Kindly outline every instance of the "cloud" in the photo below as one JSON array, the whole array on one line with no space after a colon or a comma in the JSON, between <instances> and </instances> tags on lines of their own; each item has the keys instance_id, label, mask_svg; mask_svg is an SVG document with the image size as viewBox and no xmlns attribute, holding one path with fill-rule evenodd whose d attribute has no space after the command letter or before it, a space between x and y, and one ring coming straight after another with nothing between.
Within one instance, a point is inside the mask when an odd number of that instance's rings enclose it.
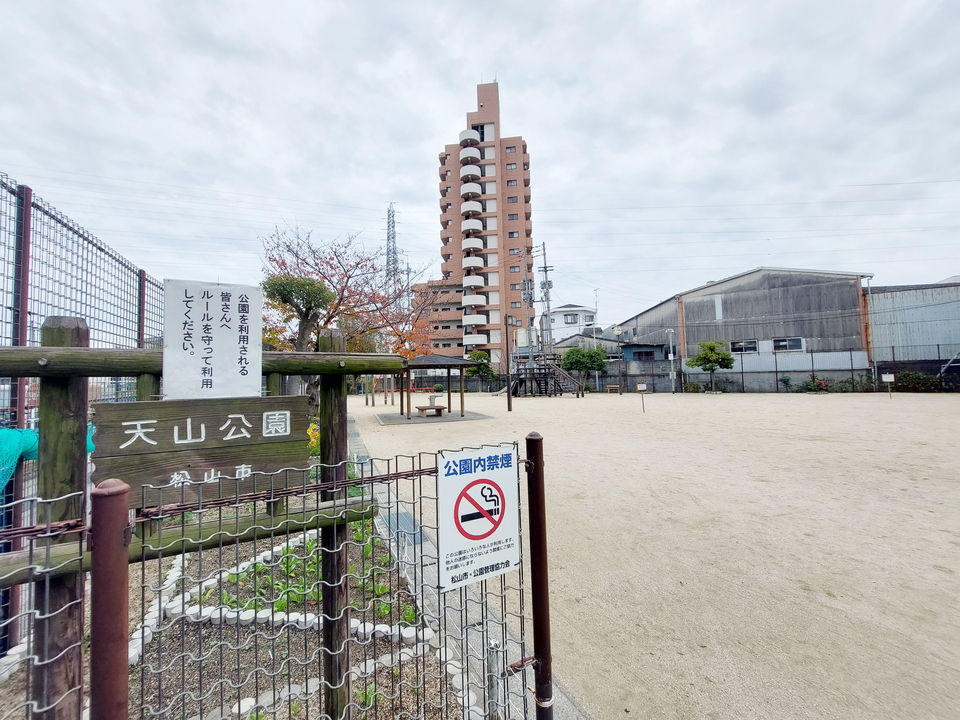
<instances>
[{"instance_id":1,"label":"cloud","mask_svg":"<svg viewBox=\"0 0 960 720\"><path fill-rule=\"evenodd\" d=\"M257 232L292 221L326 235L362 230L371 244L384 238L387 203L398 202L400 243L415 263L436 261L439 247L437 154L456 137L474 103L476 82L499 78L504 132L523 135L530 147L535 244L546 243L558 295L568 302L592 302L593 288L601 288L601 321L612 323L682 290L762 264L872 271L883 284L934 281L957 267L960 183L850 187L872 183L957 180L960 53L954 38L960 7L950 3L900 1L781 4L685 2L671 3L489 2L474 6L430 3L128 3L100 0L84 3L9 5L6 56L18 58L16 70L0 77L5 110L0 142L0 170L16 178L156 276L199 276L228 259L234 274L254 283L259 277Z\"/></svg>"}]
</instances>

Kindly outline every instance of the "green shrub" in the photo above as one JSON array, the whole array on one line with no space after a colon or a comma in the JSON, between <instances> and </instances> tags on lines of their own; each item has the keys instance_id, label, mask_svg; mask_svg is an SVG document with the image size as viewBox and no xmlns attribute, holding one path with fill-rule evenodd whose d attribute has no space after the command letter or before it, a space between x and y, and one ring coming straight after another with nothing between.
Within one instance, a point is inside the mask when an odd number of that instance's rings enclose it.
<instances>
[{"instance_id":1,"label":"green shrub","mask_svg":"<svg viewBox=\"0 0 960 720\"><path fill-rule=\"evenodd\" d=\"M443 384L439 383L436 383L433 388L436 393L440 393L444 392L444 388Z\"/></svg>"},{"instance_id":2,"label":"green shrub","mask_svg":"<svg viewBox=\"0 0 960 720\"><path fill-rule=\"evenodd\" d=\"M893 385L895 390L903 392L934 392L939 390L939 379L935 376L916 371L902 371L896 375L896 379Z\"/></svg>"},{"instance_id":3,"label":"green shrub","mask_svg":"<svg viewBox=\"0 0 960 720\"><path fill-rule=\"evenodd\" d=\"M690 381L692 382L683 382L683 393L699 393L703 392L703 387L699 383Z\"/></svg>"}]
</instances>

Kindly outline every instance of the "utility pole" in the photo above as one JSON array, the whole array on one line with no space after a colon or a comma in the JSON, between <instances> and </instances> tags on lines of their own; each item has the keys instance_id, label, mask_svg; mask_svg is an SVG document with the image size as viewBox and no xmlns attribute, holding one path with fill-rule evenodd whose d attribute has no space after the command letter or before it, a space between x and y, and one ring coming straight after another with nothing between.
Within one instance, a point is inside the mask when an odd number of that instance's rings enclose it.
<instances>
[{"instance_id":1,"label":"utility pole","mask_svg":"<svg viewBox=\"0 0 960 720\"><path fill-rule=\"evenodd\" d=\"M543 266L538 269L543 273L543 280L540 287L543 292L545 307L545 318L543 334L543 350L544 358L553 354L552 325L552 321L550 301L550 291L552 288L552 284L547 274L555 268L547 264L545 243L542 243Z\"/></svg>"},{"instance_id":2,"label":"utility pole","mask_svg":"<svg viewBox=\"0 0 960 720\"><path fill-rule=\"evenodd\" d=\"M674 367L674 344L673 339L675 330L672 328L665 329L669 339L669 355L670 367L671 389L671 393L675 395L676 387L676 375Z\"/></svg>"},{"instance_id":3,"label":"utility pole","mask_svg":"<svg viewBox=\"0 0 960 720\"><path fill-rule=\"evenodd\" d=\"M599 289L595 289L595 310L593 328L593 332L592 332L594 340L593 346L594 350L598 348L597 330L599 325L598 320L599 315L598 294ZM596 392L600 393L599 372L595 370L595 384Z\"/></svg>"}]
</instances>

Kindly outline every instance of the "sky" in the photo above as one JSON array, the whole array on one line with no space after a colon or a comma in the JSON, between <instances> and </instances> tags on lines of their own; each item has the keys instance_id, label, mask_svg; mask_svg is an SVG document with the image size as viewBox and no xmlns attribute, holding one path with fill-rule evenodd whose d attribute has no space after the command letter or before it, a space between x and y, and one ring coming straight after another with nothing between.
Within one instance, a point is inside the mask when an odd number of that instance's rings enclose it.
<instances>
[{"instance_id":1,"label":"sky","mask_svg":"<svg viewBox=\"0 0 960 720\"><path fill-rule=\"evenodd\" d=\"M476 109L476 84L498 80L503 135L523 135L529 148L536 266L551 265L552 304L597 304L599 323L610 326L682 291L761 266L873 273L873 286L937 282L960 272L960 3L913 0L769 2L664 1L390 2L218 2L95 0L0 0L5 67L0 76L0 172L26 186L153 276L257 284L263 277L261 238L276 227L300 227L322 240L354 233L372 251L385 243L387 206L395 202L399 246L407 263L425 279L439 277L439 154L465 127L465 114Z\"/></svg>"}]
</instances>

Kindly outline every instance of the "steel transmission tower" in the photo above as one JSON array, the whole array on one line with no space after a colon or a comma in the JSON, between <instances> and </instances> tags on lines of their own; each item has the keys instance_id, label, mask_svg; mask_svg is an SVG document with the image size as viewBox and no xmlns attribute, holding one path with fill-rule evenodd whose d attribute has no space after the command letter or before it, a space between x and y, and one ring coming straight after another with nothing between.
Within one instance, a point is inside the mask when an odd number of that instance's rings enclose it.
<instances>
[{"instance_id":1,"label":"steel transmission tower","mask_svg":"<svg viewBox=\"0 0 960 720\"><path fill-rule=\"evenodd\" d=\"M386 254L386 270L387 278L394 288L400 286L401 282L399 263L399 258L396 239L395 214L394 205L392 201L388 206L387 227Z\"/></svg>"}]
</instances>

